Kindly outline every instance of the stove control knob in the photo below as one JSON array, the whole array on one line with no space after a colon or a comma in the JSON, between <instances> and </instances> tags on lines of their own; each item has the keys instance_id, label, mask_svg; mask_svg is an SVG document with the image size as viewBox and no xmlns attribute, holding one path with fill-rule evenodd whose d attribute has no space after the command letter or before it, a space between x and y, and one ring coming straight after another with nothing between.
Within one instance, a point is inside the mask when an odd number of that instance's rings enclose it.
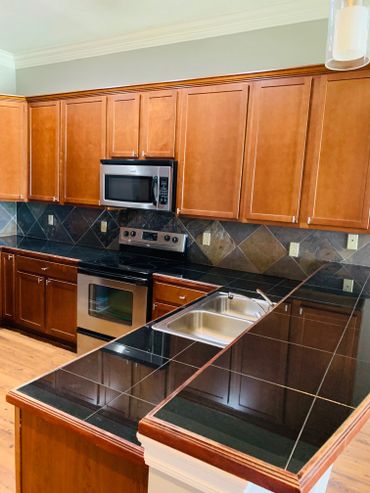
<instances>
[{"instance_id":1,"label":"stove control knob","mask_svg":"<svg viewBox=\"0 0 370 493\"><path fill-rule=\"evenodd\" d=\"M125 230L123 233L124 238L125 237L128 237L129 236L129 232Z\"/></svg>"},{"instance_id":2,"label":"stove control knob","mask_svg":"<svg viewBox=\"0 0 370 493\"><path fill-rule=\"evenodd\" d=\"M131 237L135 237L136 236L136 232L135 231L131 231L130 234Z\"/></svg>"},{"instance_id":3,"label":"stove control knob","mask_svg":"<svg viewBox=\"0 0 370 493\"><path fill-rule=\"evenodd\" d=\"M166 242L170 241L171 238L170 235L166 234L164 237L164 239Z\"/></svg>"},{"instance_id":4,"label":"stove control knob","mask_svg":"<svg viewBox=\"0 0 370 493\"><path fill-rule=\"evenodd\" d=\"M173 243L177 243L178 242L178 238L177 237L173 237L172 240Z\"/></svg>"}]
</instances>

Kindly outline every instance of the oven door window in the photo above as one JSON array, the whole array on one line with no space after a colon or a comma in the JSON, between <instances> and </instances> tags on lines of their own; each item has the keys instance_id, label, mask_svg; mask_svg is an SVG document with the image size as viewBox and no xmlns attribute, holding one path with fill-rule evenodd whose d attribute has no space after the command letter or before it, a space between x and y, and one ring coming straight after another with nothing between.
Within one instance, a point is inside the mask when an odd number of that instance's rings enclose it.
<instances>
[{"instance_id":1,"label":"oven door window","mask_svg":"<svg viewBox=\"0 0 370 493\"><path fill-rule=\"evenodd\" d=\"M124 202L149 203L153 203L153 177L143 176L110 175L105 175L105 200L119 201Z\"/></svg>"},{"instance_id":2,"label":"oven door window","mask_svg":"<svg viewBox=\"0 0 370 493\"><path fill-rule=\"evenodd\" d=\"M132 325L133 309L133 293L129 291L93 284L89 284L89 315L98 318L128 325Z\"/></svg>"}]
</instances>

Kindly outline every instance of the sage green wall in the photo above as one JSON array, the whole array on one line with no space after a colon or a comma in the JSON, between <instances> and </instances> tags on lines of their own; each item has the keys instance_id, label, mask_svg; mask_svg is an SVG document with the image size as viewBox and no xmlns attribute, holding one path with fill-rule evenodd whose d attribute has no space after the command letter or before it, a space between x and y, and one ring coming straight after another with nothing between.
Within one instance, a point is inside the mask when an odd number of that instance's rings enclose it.
<instances>
[{"instance_id":1,"label":"sage green wall","mask_svg":"<svg viewBox=\"0 0 370 493\"><path fill-rule=\"evenodd\" d=\"M15 69L10 67L6 66L0 64L0 94L16 94L16 74Z\"/></svg>"},{"instance_id":2,"label":"sage green wall","mask_svg":"<svg viewBox=\"0 0 370 493\"><path fill-rule=\"evenodd\" d=\"M327 21L321 20L207 39L119 53L108 55L21 69L16 71L17 87L17 94L31 95L92 88L106 87L215 75L320 63L324 61L327 26Z\"/></svg>"}]
</instances>

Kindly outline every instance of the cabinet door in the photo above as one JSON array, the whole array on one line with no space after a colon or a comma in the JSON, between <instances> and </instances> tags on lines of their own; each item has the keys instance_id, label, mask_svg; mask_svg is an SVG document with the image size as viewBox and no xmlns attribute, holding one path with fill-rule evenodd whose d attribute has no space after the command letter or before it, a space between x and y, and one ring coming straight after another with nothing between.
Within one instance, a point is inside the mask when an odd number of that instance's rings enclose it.
<instances>
[{"instance_id":1,"label":"cabinet door","mask_svg":"<svg viewBox=\"0 0 370 493\"><path fill-rule=\"evenodd\" d=\"M241 219L248 220L273 221L293 223L298 223L305 152L305 148L311 87L311 77L305 78L290 78L264 81L253 83L251 87L246 147L246 152L241 211Z\"/></svg>"},{"instance_id":2,"label":"cabinet door","mask_svg":"<svg viewBox=\"0 0 370 493\"><path fill-rule=\"evenodd\" d=\"M69 342L76 342L77 316L77 285L73 283L52 279L46 279L46 325L45 323L46 332L50 335Z\"/></svg>"},{"instance_id":3,"label":"cabinet door","mask_svg":"<svg viewBox=\"0 0 370 493\"><path fill-rule=\"evenodd\" d=\"M51 101L46 102L30 103L29 108L29 148L30 170L29 198L34 200L59 201L59 171L60 149L60 101Z\"/></svg>"},{"instance_id":4,"label":"cabinet door","mask_svg":"<svg viewBox=\"0 0 370 493\"><path fill-rule=\"evenodd\" d=\"M138 157L139 153L139 131L140 109L140 94L136 93L126 93L108 97L107 127L108 139L108 157Z\"/></svg>"},{"instance_id":5,"label":"cabinet door","mask_svg":"<svg viewBox=\"0 0 370 493\"><path fill-rule=\"evenodd\" d=\"M179 182L178 207L180 213L196 216L215 218L236 219L239 213L239 205L245 134L248 93L248 84L226 84L215 86L188 89L181 91L181 117L179 151Z\"/></svg>"},{"instance_id":6,"label":"cabinet door","mask_svg":"<svg viewBox=\"0 0 370 493\"><path fill-rule=\"evenodd\" d=\"M28 328L44 334L45 328L44 319L45 297L44 289L45 287L45 278L43 277L19 271L17 271L16 279L17 281L17 322L24 327Z\"/></svg>"},{"instance_id":7,"label":"cabinet door","mask_svg":"<svg viewBox=\"0 0 370 493\"><path fill-rule=\"evenodd\" d=\"M18 101L4 101L0 100L0 126L1 130L0 147L0 200L17 200L26 198L27 178L27 110L26 103Z\"/></svg>"},{"instance_id":8,"label":"cabinet door","mask_svg":"<svg viewBox=\"0 0 370 493\"><path fill-rule=\"evenodd\" d=\"M307 163L310 168L310 178L307 222L311 225L332 226L337 227L367 229L369 224L370 188L370 97L370 72L353 74L340 74L324 76L315 81L314 102L311 127L312 131Z\"/></svg>"},{"instance_id":9,"label":"cabinet door","mask_svg":"<svg viewBox=\"0 0 370 493\"><path fill-rule=\"evenodd\" d=\"M175 143L176 121L177 97L177 91L173 90L167 91L155 91L142 94L142 102L140 126L141 153L142 157L156 157L171 158L175 157Z\"/></svg>"},{"instance_id":10,"label":"cabinet door","mask_svg":"<svg viewBox=\"0 0 370 493\"><path fill-rule=\"evenodd\" d=\"M100 200L100 159L105 157L106 153L106 97L89 97L85 98L67 100L62 102L62 124L63 180L64 202L91 205L98 205Z\"/></svg>"},{"instance_id":11,"label":"cabinet door","mask_svg":"<svg viewBox=\"0 0 370 493\"><path fill-rule=\"evenodd\" d=\"M15 258L14 254L2 253L1 256L2 299L2 318L8 320L13 321L15 317Z\"/></svg>"}]
</instances>

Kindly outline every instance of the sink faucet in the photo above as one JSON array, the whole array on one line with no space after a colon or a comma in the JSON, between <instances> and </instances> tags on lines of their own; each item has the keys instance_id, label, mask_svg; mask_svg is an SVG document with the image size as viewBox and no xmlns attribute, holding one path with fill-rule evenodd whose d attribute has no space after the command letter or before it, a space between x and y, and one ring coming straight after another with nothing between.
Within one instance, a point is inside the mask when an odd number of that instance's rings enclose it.
<instances>
[{"instance_id":1,"label":"sink faucet","mask_svg":"<svg viewBox=\"0 0 370 493\"><path fill-rule=\"evenodd\" d=\"M259 295L263 297L265 301L269 304L269 306L273 307L274 305L273 303L269 298L261 289L257 288L256 291Z\"/></svg>"}]
</instances>

